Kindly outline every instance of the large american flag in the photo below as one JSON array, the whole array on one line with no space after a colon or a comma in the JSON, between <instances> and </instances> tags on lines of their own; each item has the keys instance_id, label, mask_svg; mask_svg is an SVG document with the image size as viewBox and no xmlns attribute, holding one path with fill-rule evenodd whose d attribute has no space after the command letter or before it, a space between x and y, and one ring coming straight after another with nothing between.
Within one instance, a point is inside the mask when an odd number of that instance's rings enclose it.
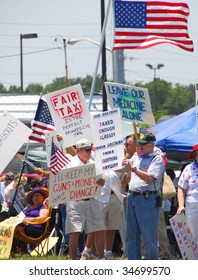
<instances>
[{"instance_id":1,"label":"large american flag","mask_svg":"<svg viewBox=\"0 0 198 280\"><path fill-rule=\"evenodd\" d=\"M50 169L52 173L56 175L58 172L70 162L70 159L65 156L62 152L55 144L52 138L51 156L50 161Z\"/></svg>"},{"instance_id":2,"label":"large american flag","mask_svg":"<svg viewBox=\"0 0 198 280\"><path fill-rule=\"evenodd\" d=\"M37 109L36 113L32 126L32 133L29 137L30 140L33 140L38 142L45 143L45 132L47 132L55 130L54 122L53 121L47 103L41 98L40 98Z\"/></svg>"},{"instance_id":3,"label":"large american flag","mask_svg":"<svg viewBox=\"0 0 198 280\"><path fill-rule=\"evenodd\" d=\"M169 2L147 1L142 2L138 1L114 0L115 26L115 37L113 50L126 49L143 49L164 43L169 43L177 46L187 51L193 52L193 43L188 34L188 21L189 9L187 3L173 3Z\"/></svg>"}]
</instances>

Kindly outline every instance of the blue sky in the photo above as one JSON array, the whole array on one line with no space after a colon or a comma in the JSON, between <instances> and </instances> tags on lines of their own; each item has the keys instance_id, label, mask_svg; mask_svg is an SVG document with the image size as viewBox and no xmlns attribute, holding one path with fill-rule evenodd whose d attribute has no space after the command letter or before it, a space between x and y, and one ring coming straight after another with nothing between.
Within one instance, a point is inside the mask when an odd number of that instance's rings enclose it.
<instances>
[{"instance_id":1,"label":"blue sky","mask_svg":"<svg viewBox=\"0 0 198 280\"><path fill-rule=\"evenodd\" d=\"M44 86L52 82L55 78L65 76L65 61L62 41L63 37L67 41L72 38L86 38L100 43L101 23L100 21L101 13L100 9L101 1L95 0L13 0L0 0L0 23L1 27L0 32L0 80L8 89L10 85L15 85L20 86L20 34L37 33L38 39L23 39L23 70L24 88L30 83L39 83ZM185 1L189 6L190 10L189 23L189 34L194 43L194 52L190 53L172 45L165 44L145 50L141 50L137 51L131 50L124 51L125 73L125 79L133 85L136 81L148 82L152 80L154 72L144 65L148 63L155 67L158 63L166 65L156 72L157 76L169 82L176 83L180 83L186 85L195 82L198 77L198 33L197 29L198 21L197 17L198 5L198 1L194 0L187 0ZM81 41L72 46L67 45L67 61L69 78L80 77L84 77L88 74L93 75L95 71L99 48L95 45L87 41ZM106 32L106 45L112 48L113 36L113 26L112 7L110 10ZM107 52L107 79L112 79L112 56L110 52ZM101 74L101 65L99 65L98 73ZM106 6L110 0L105 0ZM182 2L173 0L170 2Z\"/></svg>"}]
</instances>

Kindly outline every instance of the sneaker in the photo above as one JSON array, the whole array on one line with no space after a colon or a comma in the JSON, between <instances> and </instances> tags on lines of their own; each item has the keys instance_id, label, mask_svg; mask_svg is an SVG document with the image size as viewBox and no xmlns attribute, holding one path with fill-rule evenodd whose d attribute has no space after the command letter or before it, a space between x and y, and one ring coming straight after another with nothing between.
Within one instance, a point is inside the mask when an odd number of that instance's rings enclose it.
<instances>
[{"instance_id":1,"label":"sneaker","mask_svg":"<svg viewBox=\"0 0 198 280\"><path fill-rule=\"evenodd\" d=\"M115 255L111 252L107 253L105 253L105 260L116 260L116 259Z\"/></svg>"},{"instance_id":2,"label":"sneaker","mask_svg":"<svg viewBox=\"0 0 198 280\"><path fill-rule=\"evenodd\" d=\"M81 260L90 260L90 254L88 252L84 251L83 251L81 255L80 261Z\"/></svg>"}]
</instances>

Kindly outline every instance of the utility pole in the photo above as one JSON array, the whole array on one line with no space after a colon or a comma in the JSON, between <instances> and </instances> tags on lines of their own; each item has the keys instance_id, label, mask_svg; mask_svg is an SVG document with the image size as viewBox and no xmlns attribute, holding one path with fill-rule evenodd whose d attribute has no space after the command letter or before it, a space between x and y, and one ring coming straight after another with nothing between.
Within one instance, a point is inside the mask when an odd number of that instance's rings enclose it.
<instances>
[{"instance_id":1,"label":"utility pole","mask_svg":"<svg viewBox=\"0 0 198 280\"><path fill-rule=\"evenodd\" d=\"M69 85L68 76L68 67L67 58L67 54L66 45L67 43L65 38L63 38L64 53L65 59L65 67L66 81L66 87L70 86Z\"/></svg>"}]
</instances>

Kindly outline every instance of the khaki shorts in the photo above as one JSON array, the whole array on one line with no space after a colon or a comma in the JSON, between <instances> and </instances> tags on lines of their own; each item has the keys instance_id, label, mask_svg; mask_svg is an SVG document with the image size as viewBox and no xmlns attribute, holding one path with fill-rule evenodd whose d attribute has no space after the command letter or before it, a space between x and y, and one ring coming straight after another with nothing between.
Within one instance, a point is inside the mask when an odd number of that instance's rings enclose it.
<instances>
[{"instance_id":1,"label":"khaki shorts","mask_svg":"<svg viewBox=\"0 0 198 280\"><path fill-rule=\"evenodd\" d=\"M98 231L105 230L105 226L102 211L103 207L104 207L102 203L97 201L93 198L88 199L90 200L84 200L68 202L67 205L66 212L67 210L66 221L66 233L77 232L81 232L84 230L86 234L89 233Z\"/></svg>"},{"instance_id":2,"label":"khaki shorts","mask_svg":"<svg viewBox=\"0 0 198 280\"><path fill-rule=\"evenodd\" d=\"M119 200L115 194L111 194L110 197L109 203L107 203L103 210L104 220L106 227L107 230L117 230L121 229L123 225L122 216L122 208L120 200Z\"/></svg>"}]
</instances>

